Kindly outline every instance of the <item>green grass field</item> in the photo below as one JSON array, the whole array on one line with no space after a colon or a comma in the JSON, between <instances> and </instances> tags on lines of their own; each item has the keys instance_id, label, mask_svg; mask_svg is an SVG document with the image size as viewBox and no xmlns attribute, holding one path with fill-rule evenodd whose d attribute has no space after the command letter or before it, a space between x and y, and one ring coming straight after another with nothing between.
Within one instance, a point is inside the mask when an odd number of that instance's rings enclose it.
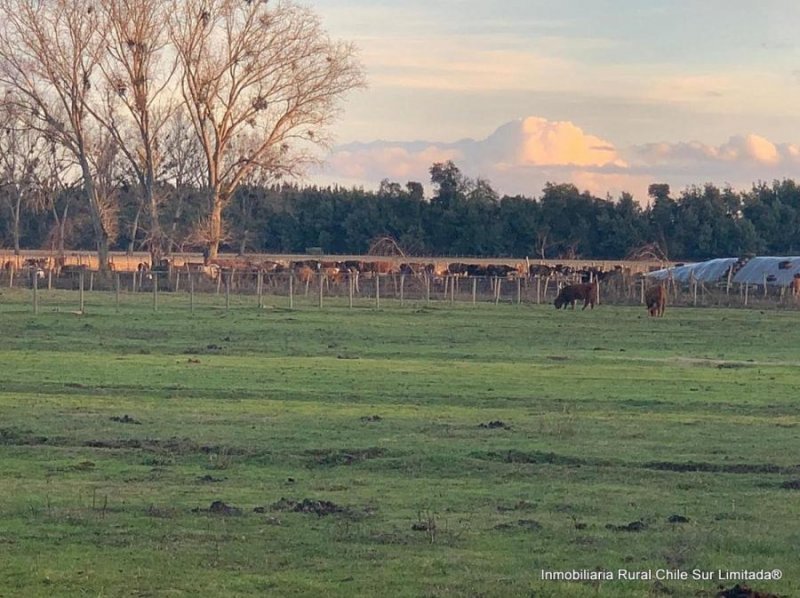
<instances>
[{"instance_id":1,"label":"green grass field","mask_svg":"<svg viewBox=\"0 0 800 598\"><path fill-rule=\"evenodd\" d=\"M204 297L190 316L186 296L162 296L157 314L148 296L125 296L117 314L113 294L88 294L86 315L75 314L77 293L43 293L41 314L33 316L26 292L2 290L0 302L0 596L642 596L713 596L736 581L542 581L541 570L782 570L781 581L752 581L752 588L788 596L800 595L799 455L800 312L669 308L665 319L648 319L644 309L602 306L592 312L557 312L550 306L485 305L360 307L286 310L278 297L258 311L252 298L237 298L228 312L214 296Z\"/></svg>"}]
</instances>

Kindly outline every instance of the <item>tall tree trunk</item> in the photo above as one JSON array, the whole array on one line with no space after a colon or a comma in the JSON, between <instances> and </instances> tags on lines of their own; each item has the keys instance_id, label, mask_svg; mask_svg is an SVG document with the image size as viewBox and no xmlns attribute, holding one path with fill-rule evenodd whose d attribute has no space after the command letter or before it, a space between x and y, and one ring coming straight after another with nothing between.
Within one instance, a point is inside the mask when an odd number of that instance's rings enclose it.
<instances>
[{"instance_id":1,"label":"tall tree trunk","mask_svg":"<svg viewBox=\"0 0 800 598\"><path fill-rule=\"evenodd\" d=\"M217 257L221 240L221 234L222 230L221 221L221 216L224 203L222 198L218 193L214 195L212 209L210 219L209 242L208 247L209 259L213 259Z\"/></svg>"},{"instance_id":2,"label":"tall tree trunk","mask_svg":"<svg viewBox=\"0 0 800 598\"><path fill-rule=\"evenodd\" d=\"M177 233L177 226L180 221L183 210L183 193L176 190L178 194L177 207L174 214L171 226L169 242L167 248L168 255L172 253L174 247L180 249L181 246L175 242L175 240Z\"/></svg>"},{"instance_id":3,"label":"tall tree trunk","mask_svg":"<svg viewBox=\"0 0 800 598\"><path fill-rule=\"evenodd\" d=\"M13 228L12 235L13 233L14 253L16 255L20 255L20 222L21 200L21 193L17 191L14 205L12 209L13 221Z\"/></svg>"},{"instance_id":4,"label":"tall tree trunk","mask_svg":"<svg viewBox=\"0 0 800 598\"><path fill-rule=\"evenodd\" d=\"M106 271L109 269L109 236L103 222L100 203L99 203L92 173L87 159L83 156L80 161L84 184L84 188L86 193L89 205L99 265L99 270Z\"/></svg>"},{"instance_id":5,"label":"tall tree trunk","mask_svg":"<svg viewBox=\"0 0 800 598\"><path fill-rule=\"evenodd\" d=\"M142 208L142 202L140 201L138 205L135 217L131 225L131 234L126 253L129 256L133 254L135 246L135 241L138 230L138 226Z\"/></svg>"},{"instance_id":6,"label":"tall tree trunk","mask_svg":"<svg viewBox=\"0 0 800 598\"><path fill-rule=\"evenodd\" d=\"M145 198L149 208L150 224L150 242L151 268L155 268L159 267L164 255L164 240L159 219L159 214L157 198L155 192L154 173L148 165L148 170L145 176L144 184Z\"/></svg>"}]
</instances>

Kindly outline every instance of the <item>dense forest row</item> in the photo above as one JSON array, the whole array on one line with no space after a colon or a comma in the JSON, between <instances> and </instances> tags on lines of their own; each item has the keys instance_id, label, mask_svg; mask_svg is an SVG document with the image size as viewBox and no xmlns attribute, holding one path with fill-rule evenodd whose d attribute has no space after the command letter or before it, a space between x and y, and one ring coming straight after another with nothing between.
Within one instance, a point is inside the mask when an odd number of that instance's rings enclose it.
<instances>
[{"instance_id":1,"label":"dense forest row","mask_svg":"<svg viewBox=\"0 0 800 598\"><path fill-rule=\"evenodd\" d=\"M755 184L750 190L740 191L708 185L688 188L673 196L667 184L652 184L646 208L625 192L617 199L595 197L569 184L548 184L539 197L499 196L487 181L469 179L452 162L431 166L432 197L425 197L423 186L417 182L402 184L384 181L378 190L289 186L240 186L226 209L223 249L228 251L303 252L315 246L331 254L366 253L375 237L391 236L408 255L507 256L511 257L623 259L647 244L671 260L684 260L753 254L797 254L800 249L800 187L792 180ZM13 194L0 194L0 243L5 247L14 247L14 222L19 222L19 247L58 249L62 236L65 249L94 249L90 213L79 188L63 190L47 211L33 203L23 203L15 220ZM208 210L209 195L196 187L160 187L160 228L168 238L170 251L201 250L205 242L196 232ZM117 250L146 250L148 231L151 227L134 187L121 184L118 193L112 247Z\"/></svg>"}]
</instances>

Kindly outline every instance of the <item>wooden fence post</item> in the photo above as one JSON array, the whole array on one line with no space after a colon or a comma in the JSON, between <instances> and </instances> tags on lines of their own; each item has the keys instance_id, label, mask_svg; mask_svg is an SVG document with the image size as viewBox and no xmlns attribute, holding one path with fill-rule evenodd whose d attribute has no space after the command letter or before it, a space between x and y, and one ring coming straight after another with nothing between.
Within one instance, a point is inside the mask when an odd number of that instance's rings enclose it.
<instances>
[{"instance_id":1,"label":"wooden fence post","mask_svg":"<svg viewBox=\"0 0 800 598\"><path fill-rule=\"evenodd\" d=\"M495 278L495 305L498 305L500 300L502 282L500 278L496 277Z\"/></svg>"},{"instance_id":2,"label":"wooden fence post","mask_svg":"<svg viewBox=\"0 0 800 598\"><path fill-rule=\"evenodd\" d=\"M400 278L400 306L403 307L404 303L404 288L405 274L401 273Z\"/></svg>"},{"instance_id":3,"label":"wooden fence post","mask_svg":"<svg viewBox=\"0 0 800 598\"><path fill-rule=\"evenodd\" d=\"M521 277L520 279L518 275L517 279L517 305L521 304L522 290L522 286Z\"/></svg>"},{"instance_id":4,"label":"wooden fence post","mask_svg":"<svg viewBox=\"0 0 800 598\"><path fill-rule=\"evenodd\" d=\"M289 309L293 309L293 287L294 273L290 272L288 281L289 285L288 295L289 299Z\"/></svg>"},{"instance_id":5,"label":"wooden fence post","mask_svg":"<svg viewBox=\"0 0 800 598\"><path fill-rule=\"evenodd\" d=\"M353 307L354 297L354 293L356 282L354 275L351 270L348 274L348 305L351 310Z\"/></svg>"},{"instance_id":6,"label":"wooden fence post","mask_svg":"<svg viewBox=\"0 0 800 598\"><path fill-rule=\"evenodd\" d=\"M190 288L190 313L194 315L195 305L195 282L194 277L191 272L188 273Z\"/></svg>"},{"instance_id":7,"label":"wooden fence post","mask_svg":"<svg viewBox=\"0 0 800 598\"><path fill-rule=\"evenodd\" d=\"M324 279L324 273L320 271L319 276L319 288L318 306L321 310L323 306Z\"/></svg>"},{"instance_id":8,"label":"wooden fence post","mask_svg":"<svg viewBox=\"0 0 800 598\"><path fill-rule=\"evenodd\" d=\"M39 311L38 290L38 272L34 270L33 275L33 311L34 315L38 315Z\"/></svg>"},{"instance_id":9,"label":"wooden fence post","mask_svg":"<svg viewBox=\"0 0 800 598\"><path fill-rule=\"evenodd\" d=\"M84 311L84 276L85 272L82 268L79 273L79 310L82 314Z\"/></svg>"},{"instance_id":10,"label":"wooden fence post","mask_svg":"<svg viewBox=\"0 0 800 598\"><path fill-rule=\"evenodd\" d=\"M120 274L117 272L115 275L115 303L116 311L119 312L120 302Z\"/></svg>"},{"instance_id":11,"label":"wooden fence post","mask_svg":"<svg viewBox=\"0 0 800 598\"><path fill-rule=\"evenodd\" d=\"M380 309L380 276L376 271L375 278L375 293L376 305L376 309Z\"/></svg>"},{"instance_id":12,"label":"wooden fence post","mask_svg":"<svg viewBox=\"0 0 800 598\"><path fill-rule=\"evenodd\" d=\"M263 308L263 271L259 270L257 276L257 287L258 307L259 309Z\"/></svg>"},{"instance_id":13,"label":"wooden fence post","mask_svg":"<svg viewBox=\"0 0 800 598\"><path fill-rule=\"evenodd\" d=\"M232 271L229 271L225 277L225 309L228 310L230 309L230 297L231 281Z\"/></svg>"},{"instance_id":14,"label":"wooden fence post","mask_svg":"<svg viewBox=\"0 0 800 598\"><path fill-rule=\"evenodd\" d=\"M472 280L472 304L474 305L476 304L477 286L477 278L473 277Z\"/></svg>"},{"instance_id":15,"label":"wooden fence post","mask_svg":"<svg viewBox=\"0 0 800 598\"><path fill-rule=\"evenodd\" d=\"M425 298L426 304L430 304L430 276L427 272L425 275Z\"/></svg>"},{"instance_id":16,"label":"wooden fence post","mask_svg":"<svg viewBox=\"0 0 800 598\"><path fill-rule=\"evenodd\" d=\"M153 311L158 311L158 282L159 274L156 270L152 272L153 280Z\"/></svg>"}]
</instances>

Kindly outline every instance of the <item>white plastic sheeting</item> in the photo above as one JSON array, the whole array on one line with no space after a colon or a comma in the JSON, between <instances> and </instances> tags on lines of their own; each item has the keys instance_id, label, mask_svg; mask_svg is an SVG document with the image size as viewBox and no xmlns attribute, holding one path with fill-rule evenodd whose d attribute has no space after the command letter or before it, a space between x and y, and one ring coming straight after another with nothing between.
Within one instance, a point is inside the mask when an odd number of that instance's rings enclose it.
<instances>
[{"instance_id":1,"label":"white plastic sheeting","mask_svg":"<svg viewBox=\"0 0 800 598\"><path fill-rule=\"evenodd\" d=\"M738 260L738 258L719 258L703 262L684 265L655 271L647 274L647 277L657 280L665 280L669 278L671 274L673 280L677 282L689 282L692 280L705 283L711 283L721 281L728 271Z\"/></svg>"},{"instance_id":2,"label":"white plastic sheeting","mask_svg":"<svg viewBox=\"0 0 800 598\"><path fill-rule=\"evenodd\" d=\"M788 286L796 274L800 274L800 257L753 257L735 275L733 279L734 283L763 285L766 279L766 285L781 286Z\"/></svg>"}]
</instances>

